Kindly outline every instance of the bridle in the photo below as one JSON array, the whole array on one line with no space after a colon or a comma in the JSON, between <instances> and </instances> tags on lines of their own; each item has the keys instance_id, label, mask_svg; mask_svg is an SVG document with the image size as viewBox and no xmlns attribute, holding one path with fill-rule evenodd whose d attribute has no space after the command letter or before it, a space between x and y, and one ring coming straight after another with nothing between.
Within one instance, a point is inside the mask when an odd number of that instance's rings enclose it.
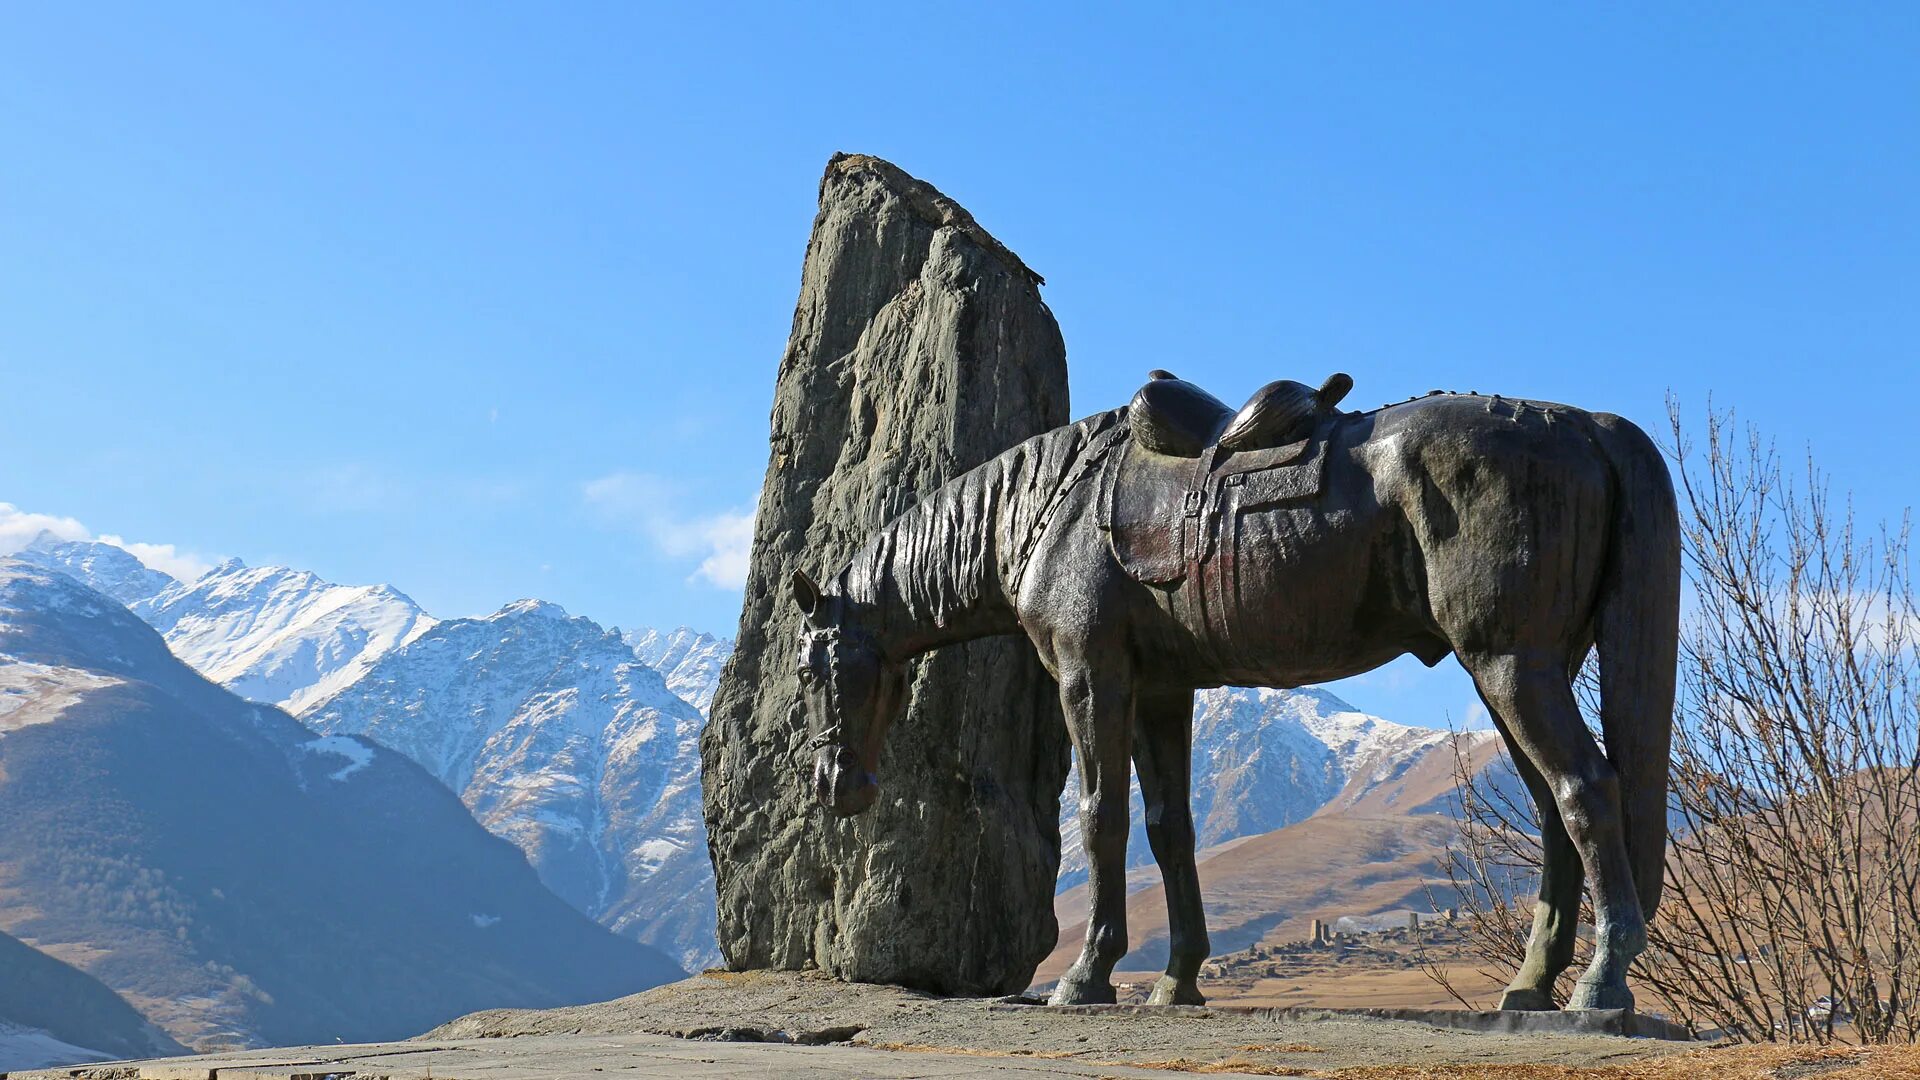
<instances>
[{"instance_id":1,"label":"bridle","mask_svg":"<svg viewBox=\"0 0 1920 1080\"><path fill-rule=\"evenodd\" d=\"M880 666L886 663L885 655L865 632L857 628L830 627L807 629L800 637L806 654L810 658L820 651L827 657L826 688L825 692L828 726L808 740L806 749L817 750L828 746L838 739L844 728L844 716L839 697L839 666L842 645L850 646L870 654Z\"/></svg>"}]
</instances>

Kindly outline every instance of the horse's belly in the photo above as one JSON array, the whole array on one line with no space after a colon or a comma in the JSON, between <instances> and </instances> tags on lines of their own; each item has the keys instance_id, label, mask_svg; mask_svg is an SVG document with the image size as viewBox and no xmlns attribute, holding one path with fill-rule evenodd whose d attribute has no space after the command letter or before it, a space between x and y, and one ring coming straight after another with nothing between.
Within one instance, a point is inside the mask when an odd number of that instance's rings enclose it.
<instances>
[{"instance_id":1,"label":"horse's belly","mask_svg":"<svg viewBox=\"0 0 1920 1080\"><path fill-rule=\"evenodd\" d=\"M1364 627L1378 516L1314 505L1222 512L1209 523L1208 552L1182 583L1165 597L1169 612L1186 628L1205 663L1223 682L1258 685L1296 685L1352 672L1376 636L1391 636L1391 626Z\"/></svg>"}]
</instances>

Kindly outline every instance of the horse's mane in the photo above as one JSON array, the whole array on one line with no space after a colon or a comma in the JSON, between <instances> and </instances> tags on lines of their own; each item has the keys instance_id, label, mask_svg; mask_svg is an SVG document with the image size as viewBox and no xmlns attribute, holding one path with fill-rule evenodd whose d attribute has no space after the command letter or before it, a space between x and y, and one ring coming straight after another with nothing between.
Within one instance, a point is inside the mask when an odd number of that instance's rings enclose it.
<instances>
[{"instance_id":1,"label":"horse's mane","mask_svg":"<svg viewBox=\"0 0 1920 1080\"><path fill-rule=\"evenodd\" d=\"M891 595L914 625L945 627L953 619L976 609L992 590L1016 574L1018 563L1027 557L1030 537L1054 502L1054 496L1091 441L1125 419L1125 408L1100 413L1030 438L939 487L890 522L852 558L843 574L842 591L856 601L888 607L883 601Z\"/></svg>"}]
</instances>

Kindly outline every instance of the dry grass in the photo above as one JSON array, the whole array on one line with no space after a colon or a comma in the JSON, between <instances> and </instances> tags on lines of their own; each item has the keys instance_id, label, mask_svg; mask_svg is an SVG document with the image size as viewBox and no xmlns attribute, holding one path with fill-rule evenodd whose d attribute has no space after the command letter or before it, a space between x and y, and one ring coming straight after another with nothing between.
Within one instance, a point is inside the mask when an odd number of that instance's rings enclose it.
<instances>
[{"instance_id":1,"label":"dry grass","mask_svg":"<svg viewBox=\"0 0 1920 1080\"><path fill-rule=\"evenodd\" d=\"M1544 1064L1513 1065L1368 1066L1345 1068L1314 1074L1332 1080L1920 1080L1920 1046L1873 1047L1754 1045L1711 1049L1619 1065L1580 1067Z\"/></svg>"},{"instance_id":2,"label":"dry grass","mask_svg":"<svg viewBox=\"0 0 1920 1080\"><path fill-rule=\"evenodd\" d=\"M1091 1065L1189 1073L1322 1078L1326 1080L1920 1080L1920 1046L1871 1047L1756 1045L1703 1049L1683 1054L1614 1065L1584 1067L1550 1064L1516 1064L1386 1065L1337 1068L1312 1068L1261 1061L1242 1054L1324 1053L1323 1048L1304 1043L1235 1046L1233 1055L1215 1059L1114 1060L1083 1057L1076 1053L1019 1050L998 1051L897 1043L872 1043L874 1049L955 1054L983 1057L1017 1057L1052 1060L1073 1059Z\"/></svg>"}]
</instances>

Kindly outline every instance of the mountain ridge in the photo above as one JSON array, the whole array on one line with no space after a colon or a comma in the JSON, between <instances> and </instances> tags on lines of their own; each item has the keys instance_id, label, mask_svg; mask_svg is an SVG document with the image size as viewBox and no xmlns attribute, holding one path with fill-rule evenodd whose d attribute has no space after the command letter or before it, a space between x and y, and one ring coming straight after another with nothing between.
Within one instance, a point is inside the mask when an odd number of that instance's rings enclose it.
<instances>
[{"instance_id":1,"label":"mountain ridge","mask_svg":"<svg viewBox=\"0 0 1920 1080\"><path fill-rule=\"evenodd\" d=\"M517 849L487 833L445 788L403 756L359 739L319 737L278 708L244 701L175 659L158 632L111 599L59 573L26 562L0 560L0 820L0 928L104 983L181 1043L205 1047L405 1036L452 1015L513 1000L531 1006L604 998L678 977L678 969L662 955L597 927L544 888Z\"/></svg>"},{"instance_id":2,"label":"mountain ridge","mask_svg":"<svg viewBox=\"0 0 1920 1080\"><path fill-rule=\"evenodd\" d=\"M379 657L426 631L435 621L409 597L391 585L338 585L310 571L281 566L253 567L231 558L187 583L147 567L123 548L97 541L64 541L44 532L17 555L24 562L66 574L119 601L162 634L172 651L197 671L250 700L280 705L297 714L323 701L359 678Z\"/></svg>"}]
</instances>

